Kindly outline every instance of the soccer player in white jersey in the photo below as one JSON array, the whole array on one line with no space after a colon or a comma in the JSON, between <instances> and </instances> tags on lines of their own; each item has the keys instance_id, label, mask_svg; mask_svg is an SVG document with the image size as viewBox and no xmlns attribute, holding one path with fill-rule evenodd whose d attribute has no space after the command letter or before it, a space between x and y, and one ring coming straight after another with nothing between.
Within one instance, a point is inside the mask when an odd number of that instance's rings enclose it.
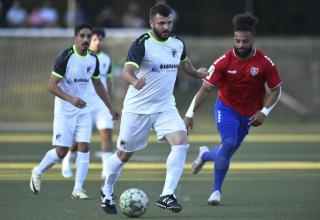
<instances>
[{"instance_id":1,"label":"soccer player in white jersey","mask_svg":"<svg viewBox=\"0 0 320 220\"><path fill-rule=\"evenodd\" d=\"M101 191L101 205L103 210L109 214L116 214L115 200L113 195L114 191L114 186L120 175L123 165L128 161L135 151L140 150L146 147L151 128L155 131L159 141L167 141L171 146L171 151L166 161L167 170L165 182L163 190L156 204L162 208L168 209L174 212L180 212L182 207L177 201L174 192L182 174L186 156L189 146L186 129L185 125L176 108L173 93L174 85L176 80L178 68L180 68L189 75L196 78L205 78L208 74L207 69L203 68L196 70L188 58L186 54L185 46L182 40L170 35L172 30L173 22L172 11L166 4L159 4L152 7L150 11L150 22L151 30L138 38L134 41L129 50L123 73L123 78L130 84L124 101L121 120L119 137L117 141L117 151L109 158L107 169L106 179Z\"/></svg>"},{"instance_id":2,"label":"soccer player in white jersey","mask_svg":"<svg viewBox=\"0 0 320 220\"><path fill-rule=\"evenodd\" d=\"M30 189L35 194L39 193L41 185L41 179L45 171L49 169L63 158L68 152L69 147L72 145L73 139L77 143L78 149L76 165L77 168L75 180L75 185L71 197L75 199L89 199L83 188L89 165L89 145L91 137L91 120L87 103L87 93L91 80L97 93L104 103L109 109L112 116L115 120L119 118L119 114L112 106L108 92L105 89L99 78L99 61L95 54L88 50L92 35L92 27L87 24L82 24L75 27L74 38L74 46L63 51L56 60L48 86L49 91L55 95L55 100L54 115L52 144L54 148L48 151L39 164L32 171L30 183Z\"/></svg>"},{"instance_id":3,"label":"soccer player in white jersey","mask_svg":"<svg viewBox=\"0 0 320 220\"><path fill-rule=\"evenodd\" d=\"M107 161L112 154L112 130L114 126L111 114L97 94L92 83L90 83L90 88L88 93L89 97L87 103L93 123L96 127L100 134L101 140L101 150L102 170L101 177L105 178L107 163ZM99 61L100 78L105 88L111 95L111 86L110 79L112 70L111 59L109 55L101 51L102 44L105 37L105 33L103 29L99 28L94 28L90 45L89 49L94 52L97 56ZM72 163L75 159L77 154L77 146L74 142L68 153L64 158L62 164L62 175L67 178L72 176Z\"/></svg>"}]
</instances>

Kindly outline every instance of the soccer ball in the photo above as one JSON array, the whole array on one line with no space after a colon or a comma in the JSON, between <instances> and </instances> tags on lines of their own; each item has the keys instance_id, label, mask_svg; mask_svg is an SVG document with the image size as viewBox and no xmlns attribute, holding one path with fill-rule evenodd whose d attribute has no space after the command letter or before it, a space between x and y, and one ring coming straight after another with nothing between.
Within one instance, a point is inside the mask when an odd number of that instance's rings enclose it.
<instances>
[{"instance_id":1,"label":"soccer ball","mask_svg":"<svg viewBox=\"0 0 320 220\"><path fill-rule=\"evenodd\" d=\"M140 189L136 188L132 188L125 190L121 195L119 201L119 203L121 210L126 216L131 217L139 217L143 215L145 213L148 206L148 198L144 191Z\"/></svg>"}]
</instances>

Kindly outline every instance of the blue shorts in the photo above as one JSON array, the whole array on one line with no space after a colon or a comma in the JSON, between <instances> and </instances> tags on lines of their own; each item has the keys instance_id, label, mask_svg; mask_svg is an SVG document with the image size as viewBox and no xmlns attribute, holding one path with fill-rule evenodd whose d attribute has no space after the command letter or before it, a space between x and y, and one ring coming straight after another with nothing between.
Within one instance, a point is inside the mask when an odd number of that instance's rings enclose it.
<instances>
[{"instance_id":1,"label":"blue shorts","mask_svg":"<svg viewBox=\"0 0 320 220\"><path fill-rule=\"evenodd\" d=\"M249 133L250 125L248 125L250 116L242 116L238 113L225 104L219 99L217 99L215 106L215 113L216 125L220 135L222 141L227 137L232 137L236 139L237 141L237 145L236 149L240 146L246 135Z\"/></svg>"}]
</instances>

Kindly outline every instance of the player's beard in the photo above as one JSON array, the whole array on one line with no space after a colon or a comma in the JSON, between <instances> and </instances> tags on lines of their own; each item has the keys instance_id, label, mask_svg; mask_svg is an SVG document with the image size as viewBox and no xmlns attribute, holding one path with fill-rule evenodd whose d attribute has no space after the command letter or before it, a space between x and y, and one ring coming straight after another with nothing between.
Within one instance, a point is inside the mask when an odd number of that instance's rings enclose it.
<instances>
[{"instance_id":1,"label":"player's beard","mask_svg":"<svg viewBox=\"0 0 320 220\"><path fill-rule=\"evenodd\" d=\"M245 51L239 51L239 48L238 50L235 46L234 48L236 55L240 57L241 58L245 58L250 55L250 54L252 51L252 47L249 48L244 50Z\"/></svg>"},{"instance_id":2,"label":"player's beard","mask_svg":"<svg viewBox=\"0 0 320 220\"><path fill-rule=\"evenodd\" d=\"M153 32L160 41L165 41L169 38L170 34L169 30L168 33L167 37L162 37L160 33L155 29L151 29L153 30Z\"/></svg>"}]
</instances>

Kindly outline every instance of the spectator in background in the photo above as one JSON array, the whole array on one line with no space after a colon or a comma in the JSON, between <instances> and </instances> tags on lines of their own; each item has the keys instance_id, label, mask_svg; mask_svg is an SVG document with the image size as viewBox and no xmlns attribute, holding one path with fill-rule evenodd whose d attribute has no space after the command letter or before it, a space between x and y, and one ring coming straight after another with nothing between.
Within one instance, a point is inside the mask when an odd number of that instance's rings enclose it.
<instances>
[{"instance_id":1,"label":"spectator in background","mask_svg":"<svg viewBox=\"0 0 320 220\"><path fill-rule=\"evenodd\" d=\"M47 1L47 2L44 3L42 8L40 9L39 14L41 18L43 21L43 25L46 27L53 27L57 26L58 17L58 13L56 9L53 7L52 7L51 3Z\"/></svg>"},{"instance_id":2,"label":"spectator in background","mask_svg":"<svg viewBox=\"0 0 320 220\"><path fill-rule=\"evenodd\" d=\"M27 17L27 13L26 11L21 5L19 1L15 1L12 6L8 11L6 15L6 19L9 26L12 27L19 27L24 26Z\"/></svg>"},{"instance_id":3,"label":"spectator in background","mask_svg":"<svg viewBox=\"0 0 320 220\"><path fill-rule=\"evenodd\" d=\"M76 6L75 10L66 11L65 16L64 14L64 19L65 23L67 26L71 26L78 25L84 23L88 21L88 14L86 10L82 7L78 1L76 1L75 8Z\"/></svg>"},{"instance_id":4,"label":"spectator in background","mask_svg":"<svg viewBox=\"0 0 320 220\"><path fill-rule=\"evenodd\" d=\"M31 12L27 18L27 22L28 26L33 27L42 27L44 25L44 21L40 14L40 8L36 6Z\"/></svg>"},{"instance_id":5,"label":"spectator in background","mask_svg":"<svg viewBox=\"0 0 320 220\"><path fill-rule=\"evenodd\" d=\"M124 14L122 18L122 25L123 27L132 28L144 28L146 24L144 20L145 19L140 18L137 14L139 8L137 3L135 2L130 2L130 4L128 6L128 11L125 13Z\"/></svg>"},{"instance_id":6,"label":"spectator in background","mask_svg":"<svg viewBox=\"0 0 320 220\"><path fill-rule=\"evenodd\" d=\"M95 19L97 24L97 26L104 27L117 27L117 19L118 21L116 14L115 16L114 10L109 6L107 6L103 8L101 12L97 15Z\"/></svg>"}]
</instances>

